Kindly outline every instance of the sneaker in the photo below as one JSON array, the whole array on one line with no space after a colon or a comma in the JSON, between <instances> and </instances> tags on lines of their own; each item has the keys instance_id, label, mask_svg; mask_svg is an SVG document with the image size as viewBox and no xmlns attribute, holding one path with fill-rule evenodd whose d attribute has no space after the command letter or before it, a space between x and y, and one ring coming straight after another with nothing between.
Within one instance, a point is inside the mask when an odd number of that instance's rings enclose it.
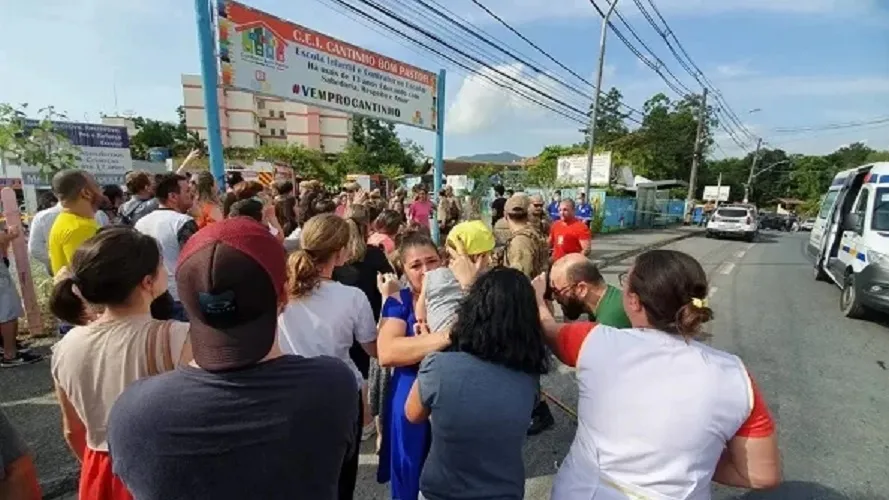
<instances>
[{"instance_id":1,"label":"sneaker","mask_svg":"<svg viewBox=\"0 0 889 500\"><path fill-rule=\"evenodd\" d=\"M0 368L7 368L32 364L40 361L44 358L39 355L22 352L18 352L15 358L9 359L3 357L0 361Z\"/></svg>"},{"instance_id":2,"label":"sneaker","mask_svg":"<svg viewBox=\"0 0 889 500\"><path fill-rule=\"evenodd\" d=\"M365 441L371 438L376 432L376 430L374 422L372 422L365 426L364 426L362 430L361 441Z\"/></svg>"},{"instance_id":3,"label":"sneaker","mask_svg":"<svg viewBox=\"0 0 889 500\"><path fill-rule=\"evenodd\" d=\"M22 353L30 353L31 349L30 348L30 343L20 341L16 341L16 348L17 352ZM4 354L5 351L1 344L0 347L0 355Z\"/></svg>"},{"instance_id":4,"label":"sneaker","mask_svg":"<svg viewBox=\"0 0 889 500\"><path fill-rule=\"evenodd\" d=\"M534 436L543 432L553 427L555 423L554 418L546 402L541 400L532 412L532 420L527 432L527 436Z\"/></svg>"}]
</instances>

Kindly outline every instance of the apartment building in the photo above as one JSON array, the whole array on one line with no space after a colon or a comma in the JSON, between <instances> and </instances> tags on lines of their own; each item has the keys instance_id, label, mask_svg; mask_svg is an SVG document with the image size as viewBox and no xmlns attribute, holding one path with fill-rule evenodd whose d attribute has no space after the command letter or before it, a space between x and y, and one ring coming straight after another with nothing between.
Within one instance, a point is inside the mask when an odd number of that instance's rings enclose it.
<instances>
[{"instance_id":1,"label":"apartment building","mask_svg":"<svg viewBox=\"0 0 889 500\"><path fill-rule=\"evenodd\" d=\"M265 144L279 144L294 143L329 153L340 153L347 144L351 125L351 115L274 98L259 96L252 93L219 88L218 95L223 146L253 148ZM197 75L182 75L183 99L187 127L205 139L207 135L205 109L201 77Z\"/></svg>"}]
</instances>

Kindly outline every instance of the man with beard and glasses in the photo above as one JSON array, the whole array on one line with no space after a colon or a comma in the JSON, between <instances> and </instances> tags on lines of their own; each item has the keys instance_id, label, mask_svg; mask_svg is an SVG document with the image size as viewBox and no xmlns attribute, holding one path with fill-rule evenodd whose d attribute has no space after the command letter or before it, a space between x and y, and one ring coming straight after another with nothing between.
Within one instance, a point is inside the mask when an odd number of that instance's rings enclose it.
<instances>
[{"instance_id":1,"label":"man with beard and glasses","mask_svg":"<svg viewBox=\"0 0 889 500\"><path fill-rule=\"evenodd\" d=\"M615 286L607 284L595 264L582 255L574 253L566 255L554 263L550 272L549 281L553 297L560 304L564 319L575 320L585 313L589 315L590 319L600 324L617 328L630 328L631 325L623 307L621 290Z\"/></svg>"}]
</instances>

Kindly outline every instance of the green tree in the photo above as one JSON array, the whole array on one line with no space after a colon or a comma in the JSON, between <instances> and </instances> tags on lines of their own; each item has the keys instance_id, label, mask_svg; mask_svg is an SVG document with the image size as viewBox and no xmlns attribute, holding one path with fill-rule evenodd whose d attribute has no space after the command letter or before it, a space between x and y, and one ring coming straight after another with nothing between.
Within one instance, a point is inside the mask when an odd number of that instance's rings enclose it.
<instances>
[{"instance_id":1,"label":"green tree","mask_svg":"<svg viewBox=\"0 0 889 500\"><path fill-rule=\"evenodd\" d=\"M425 155L421 147L412 141L402 141L398 138L394 124L366 117L353 116L349 144L346 149L340 156L344 156L343 164L349 167L349 173L380 174L384 166L391 165L399 167L403 173L409 174L421 173L425 163Z\"/></svg>"},{"instance_id":2,"label":"green tree","mask_svg":"<svg viewBox=\"0 0 889 500\"><path fill-rule=\"evenodd\" d=\"M262 159L286 165L293 169L300 176L317 180L327 185L336 185L341 183L345 177L346 171L342 170L342 166L337 161L331 162L321 151L310 149L298 144L265 144L258 149L256 157Z\"/></svg>"},{"instance_id":3,"label":"green tree","mask_svg":"<svg viewBox=\"0 0 889 500\"><path fill-rule=\"evenodd\" d=\"M78 148L70 143L66 136L56 131L54 125L54 121L67 119L64 114L56 112L52 106L38 109L36 124L27 122L27 103L17 107L4 103L0 103L0 155L13 157L19 163L36 167L45 178L49 179L58 171L76 167L80 159Z\"/></svg>"},{"instance_id":4,"label":"green tree","mask_svg":"<svg viewBox=\"0 0 889 500\"><path fill-rule=\"evenodd\" d=\"M617 88L613 87L605 94L600 96L599 105L597 112L595 130L595 141L597 149L607 150L618 140L626 136L629 132L626 122L629 114L621 109L621 104L623 97L622 93ZM584 140L584 144L589 145L589 134L586 130Z\"/></svg>"},{"instance_id":5,"label":"green tree","mask_svg":"<svg viewBox=\"0 0 889 500\"><path fill-rule=\"evenodd\" d=\"M622 157L630 162L636 174L655 179L688 179L693 157L702 97L698 95L689 95L678 101L671 101L665 94L656 94L645 103L643 108L644 116L641 126L616 142L613 147ZM718 125L714 108L708 104L703 131L704 142L702 152L704 155L712 144L710 130Z\"/></svg>"}]
</instances>

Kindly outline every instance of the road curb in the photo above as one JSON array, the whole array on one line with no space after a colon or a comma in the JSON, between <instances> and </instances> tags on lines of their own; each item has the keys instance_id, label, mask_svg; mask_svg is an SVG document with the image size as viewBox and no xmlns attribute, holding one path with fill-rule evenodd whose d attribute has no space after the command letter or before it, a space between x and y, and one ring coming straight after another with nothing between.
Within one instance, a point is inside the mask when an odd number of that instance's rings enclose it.
<instances>
[{"instance_id":1,"label":"road curb","mask_svg":"<svg viewBox=\"0 0 889 500\"><path fill-rule=\"evenodd\" d=\"M595 261L598 267L602 269L620 262L621 261L649 250L657 249L670 244L697 236L702 235L704 231L688 231L687 233L678 235L645 245L629 250L609 255Z\"/></svg>"}]
</instances>

